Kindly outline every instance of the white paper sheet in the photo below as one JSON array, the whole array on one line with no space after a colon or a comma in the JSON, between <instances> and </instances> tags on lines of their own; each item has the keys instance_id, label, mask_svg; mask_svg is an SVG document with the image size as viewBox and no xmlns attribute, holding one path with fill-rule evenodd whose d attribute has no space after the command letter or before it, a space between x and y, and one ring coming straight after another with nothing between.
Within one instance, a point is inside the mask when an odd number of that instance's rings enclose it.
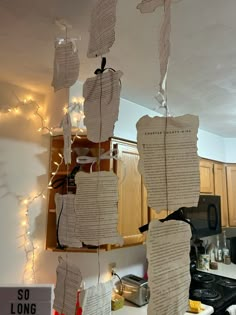
<instances>
[{"instance_id":1,"label":"white paper sheet","mask_svg":"<svg viewBox=\"0 0 236 315\"><path fill-rule=\"evenodd\" d=\"M57 193L55 195L56 211L58 230L58 236L60 244L63 245L70 247L74 247L78 248L82 247L82 244L79 239L78 233L76 233L76 219L74 203L75 199L75 195L73 194L69 194L61 195Z\"/></svg>"},{"instance_id":2,"label":"white paper sheet","mask_svg":"<svg viewBox=\"0 0 236 315\"><path fill-rule=\"evenodd\" d=\"M186 222L172 220L161 223L159 220L153 220L149 225L149 229L147 239L147 246L148 272L149 278L148 282L150 289L150 299L148 307L148 315L184 315L188 308L189 288L191 278L189 269L190 259L189 260L191 231L190 227Z\"/></svg>"},{"instance_id":3,"label":"white paper sheet","mask_svg":"<svg viewBox=\"0 0 236 315\"><path fill-rule=\"evenodd\" d=\"M139 9L141 13L150 13L155 11L157 7L164 6L164 17L160 32L159 45L159 56L160 70L159 91L162 101L166 99L165 90L166 92L166 83L168 67L169 60L170 54L170 42L171 20L171 4L173 0L142 0L142 2L137 5L137 9Z\"/></svg>"},{"instance_id":4,"label":"white paper sheet","mask_svg":"<svg viewBox=\"0 0 236 315\"><path fill-rule=\"evenodd\" d=\"M55 296L53 307L55 310L61 314L68 315L75 315L77 296L77 292L81 286L82 278L79 268L76 266L68 263L61 258L60 257L59 263L57 269L57 280L54 292Z\"/></svg>"},{"instance_id":5,"label":"white paper sheet","mask_svg":"<svg viewBox=\"0 0 236 315\"><path fill-rule=\"evenodd\" d=\"M197 135L199 122L197 116L189 115L174 117L155 117L143 116L137 123L137 135L138 149L140 156L138 167L139 171L144 178L144 182L147 189L148 199L148 205L158 212L165 209L174 211L183 206L188 207L197 206L199 197L200 189L199 160L197 153Z\"/></svg>"},{"instance_id":6,"label":"white paper sheet","mask_svg":"<svg viewBox=\"0 0 236 315\"><path fill-rule=\"evenodd\" d=\"M104 244L123 244L123 238L117 233L118 217L118 187L117 189L118 180L117 176L112 172L104 171L91 173L79 172L75 175L75 180L77 187L75 199L76 223L77 232L80 240L84 242L87 245L94 245L96 246Z\"/></svg>"},{"instance_id":7,"label":"white paper sheet","mask_svg":"<svg viewBox=\"0 0 236 315\"><path fill-rule=\"evenodd\" d=\"M71 119L69 113L66 113L63 118L62 123L63 130L64 144L64 149L63 153L64 159L65 164L71 164L71 127L72 129Z\"/></svg>"},{"instance_id":8,"label":"white paper sheet","mask_svg":"<svg viewBox=\"0 0 236 315\"><path fill-rule=\"evenodd\" d=\"M164 5L164 19L161 28L160 32L159 47L159 53L160 71L159 92L160 93L164 96L165 95L166 87L166 83L168 67L169 60L170 54L170 40L171 22L170 24L171 18L171 1L173 0L165 0Z\"/></svg>"},{"instance_id":9,"label":"white paper sheet","mask_svg":"<svg viewBox=\"0 0 236 315\"><path fill-rule=\"evenodd\" d=\"M110 315L111 313L111 302L113 286L112 281L107 281L109 282L99 284L88 289L80 292L79 298L80 300L80 304L83 310L83 314L88 315Z\"/></svg>"},{"instance_id":10,"label":"white paper sheet","mask_svg":"<svg viewBox=\"0 0 236 315\"><path fill-rule=\"evenodd\" d=\"M96 4L92 12L91 18L90 29L90 36L88 50L87 54L88 58L100 56L108 52L110 47L112 47L115 40L115 29L114 31L116 20L116 8L117 0L97 0Z\"/></svg>"},{"instance_id":11,"label":"white paper sheet","mask_svg":"<svg viewBox=\"0 0 236 315\"><path fill-rule=\"evenodd\" d=\"M66 43L65 40L61 42L56 42L55 50L54 63L54 71L53 75L52 86L54 87L54 91L64 88L69 88L77 81L79 73L79 62L78 51L74 43L69 38Z\"/></svg>"},{"instance_id":12,"label":"white paper sheet","mask_svg":"<svg viewBox=\"0 0 236 315\"><path fill-rule=\"evenodd\" d=\"M101 142L108 140L108 138L113 136L114 126L115 123L118 119L120 96L120 79L122 75L121 71L108 71L101 74L96 75L96 77L88 78L83 86L83 95L85 99L84 106L84 110L85 116L84 123L87 128L87 136L89 140L96 143Z\"/></svg>"}]
</instances>

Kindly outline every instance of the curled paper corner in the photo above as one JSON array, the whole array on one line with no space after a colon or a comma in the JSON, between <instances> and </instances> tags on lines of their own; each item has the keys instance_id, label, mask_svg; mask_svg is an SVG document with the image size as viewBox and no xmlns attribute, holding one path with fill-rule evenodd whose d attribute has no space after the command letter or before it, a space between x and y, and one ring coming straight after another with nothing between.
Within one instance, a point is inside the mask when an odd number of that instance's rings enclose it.
<instances>
[{"instance_id":1,"label":"curled paper corner","mask_svg":"<svg viewBox=\"0 0 236 315\"><path fill-rule=\"evenodd\" d=\"M55 22L54 20L55 25L57 25L61 30L65 31L67 29L71 29L72 27L72 25L67 22L64 18L60 18L59 17L55 18Z\"/></svg>"},{"instance_id":2,"label":"curled paper corner","mask_svg":"<svg viewBox=\"0 0 236 315\"><path fill-rule=\"evenodd\" d=\"M137 5L136 8L140 10L141 13L151 13L155 11L157 7L162 6L164 5L164 1L166 0L142 0L142 2Z\"/></svg>"}]
</instances>

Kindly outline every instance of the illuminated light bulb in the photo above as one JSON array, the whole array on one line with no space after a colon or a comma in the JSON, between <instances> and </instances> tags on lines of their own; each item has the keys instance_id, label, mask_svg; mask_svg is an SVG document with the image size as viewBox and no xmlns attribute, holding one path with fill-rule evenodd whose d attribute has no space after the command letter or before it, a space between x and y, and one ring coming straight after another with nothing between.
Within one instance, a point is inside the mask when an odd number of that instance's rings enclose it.
<instances>
[{"instance_id":1,"label":"illuminated light bulb","mask_svg":"<svg viewBox=\"0 0 236 315\"><path fill-rule=\"evenodd\" d=\"M30 231L29 232L28 230L27 235L30 235Z\"/></svg>"},{"instance_id":2,"label":"illuminated light bulb","mask_svg":"<svg viewBox=\"0 0 236 315\"><path fill-rule=\"evenodd\" d=\"M32 101L32 96L28 96L27 99L27 101Z\"/></svg>"},{"instance_id":3,"label":"illuminated light bulb","mask_svg":"<svg viewBox=\"0 0 236 315\"><path fill-rule=\"evenodd\" d=\"M58 155L60 158L64 158L63 157L61 153L58 153Z\"/></svg>"},{"instance_id":4,"label":"illuminated light bulb","mask_svg":"<svg viewBox=\"0 0 236 315\"><path fill-rule=\"evenodd\" d=\"M81 96L81 97L78 98L78 103L79 103L83 104L85 100L85 98Z\"/></svg>"},{"instance_id":5,"label":"illuminated light bulb","mask_svg":"<svg viewBox=\"0 0 236 315\"><path fill-rule=\"evenodd\" d=\"M48 185L48 189L53 189L53 187L49 186Z\"/></svg>"},{"instance_id":6,"label":"illuminated light bulb","mask_svg":"<svg viewBox=\"0 0 236 315\"><path fill-rule=\"evenodd\" d=\"M51 131L49 132L51 136L53 136L53 132Z\"/></svg>"},{"instance_id":7,"label":"illuminated light bulb","mask_svg":"<svg viewBox=\"0 0 236 315\"><path fill-rule=\"evenodd\" d=\"M55 175L56 175L56 172L53 172L50 174Z\"/></svg>"},{"instance_id":8,"label":"illuminated light bulb","mask_svg":"<svg viewBox=\"0 0 236 315\"><path fill-rule=\"evenodd\" d=\"M73 97L72 100L73 103L77 103L77 101L76 97Z\"/></svg>"},{"instance_id":9,"label":"illuminated light bulb","mask_svg":"<svg viewBox=\"0 0 236 315\"><path fill-rule=\"evenodd\" d=\"M26 226L27 222L26 224L26 221L23 221L22 224L22 226Z\"/></svg>"},{"instance_id":10,"label":"illuminated light bulb","mask_svg":"<svg viewBox=\"0 0 236 315\"><path fill-rule=\"evenodd\" d=\"M27 103L27 99L25 99L24 98L23 103Z\"/></svg>"},{"instance_id":11,"label":"illuminated light bulb","mask_svg":"<svg viewBox=\"0 0 236 315\"><path fill-rule=\"evenodd\" d=\"M42 198L45 199L46 199L46 197L43 193L42 195Z\"/></svg>"},{"instance_id":12,"label":"illuminated light bulb","mask_svg":"<svg viewBox=\"0 0 236 315\"><path fill-rule=\"evenodd\" d=\"M22 201L24 202L23 203L26 205L27 205L29 201L30 200L26 199Z\"/></svg>"},{"instance_id":13,"label":"illuminated light bulb","mask_svg":"<svg viewBox=\"0 0 236 315\"><path fill-rule=\"evenodd\" d=\"M43 129L41 128L39 128L38 131L39 132Z\"/></svg>"},{"instance_id":14,"label":"illuminated light bulb","mask_svg":"<svg viewBox=\"0 0 236 315\"><path fill-rule=\"evenodd\" d=\"M9 112L11 112L13 110L9 108L8 111Z\"/></svg>"},{"instance_id":15,"label":"illuminated light bulb","mask_svg":"<svg viewBox=\"0 0 236 315\"><path fill-rule=\"evenodd\" d=\"M82 138L78 135L77 134L76 138L80 139Z\"/></svg>"},{"instance_id":16,"label":"illuminated light bulb","mask_svg":"<svg viewBox=\"0 0 236 315\"><path fill-rule=\"evenodd\" d=\"M68 111L68 107L66 105L63 109L65 115Z\"/></svg>"}]
</instances>

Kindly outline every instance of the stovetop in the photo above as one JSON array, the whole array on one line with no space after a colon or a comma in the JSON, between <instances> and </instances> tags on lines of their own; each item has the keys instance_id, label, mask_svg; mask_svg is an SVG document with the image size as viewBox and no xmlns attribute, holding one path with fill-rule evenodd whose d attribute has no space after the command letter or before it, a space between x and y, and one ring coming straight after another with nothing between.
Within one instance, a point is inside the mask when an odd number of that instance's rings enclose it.
<instances>
[{"instance_id":1,"label":"stovetop","mask_svg":"<svg viewBox=\"0 0 236 315\"><path fill-rule=\"evenodd\" d=\"M205 304L212 306L214 309L214 315L224 315L226 308L233 304L236 304L236 280L216 275L214 275L198 271L194 271L191 275L190 295L190 299L200 301Z\"/></svg>"}]
</instances>

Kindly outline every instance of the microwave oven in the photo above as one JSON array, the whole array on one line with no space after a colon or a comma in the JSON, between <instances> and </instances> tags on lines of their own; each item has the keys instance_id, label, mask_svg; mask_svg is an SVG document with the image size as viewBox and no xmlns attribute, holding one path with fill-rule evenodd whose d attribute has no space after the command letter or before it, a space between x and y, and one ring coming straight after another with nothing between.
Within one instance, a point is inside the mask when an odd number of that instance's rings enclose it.
<instances>
[{"instance_id":1,"label":"microwave oven","mask_svg":"<svg viewBox=\"0 0 236 315\"><path fill-rule=\"evenodd\" d=\"M198 205L197 207L182 208L184 215L187 220L191 222L192 226L192 238L199 238L219 234L222 232L221 221L221 200L220 196L214 195L200 195Z\"/></svg>"}]
</instances>

